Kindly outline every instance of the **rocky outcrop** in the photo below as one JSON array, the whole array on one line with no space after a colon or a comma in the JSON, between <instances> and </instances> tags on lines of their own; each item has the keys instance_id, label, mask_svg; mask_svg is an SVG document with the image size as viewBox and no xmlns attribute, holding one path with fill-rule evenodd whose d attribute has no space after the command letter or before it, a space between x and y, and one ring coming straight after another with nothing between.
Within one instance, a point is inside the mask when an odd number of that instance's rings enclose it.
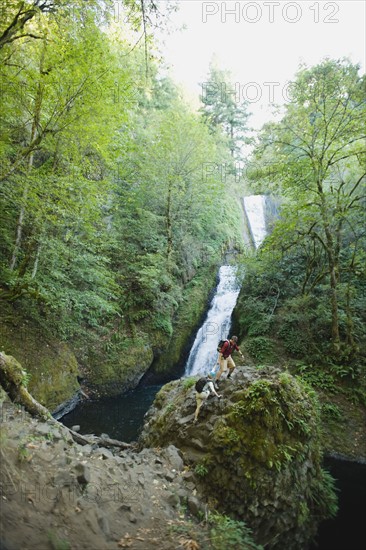
<instances>
[{"instance_id":1,"label":"rocky outcrop","mask_svg":"<svg viewBox=\"0 0 366 550\"><path fill-rule=\"evenodd\" d=\"M0 549L17 550L21 548L107 550L122 548L168 550L175 548L218 548L210 544L210 527L198 525L199 502L195 497L196 489L189 472L185 471L180 452L172 445L164 449L122 450L116 447L109 449L92 444L82 445L75 443L68 429L52 420L39 421L11 402L0 387L1 464L0 475L1 514L0 519Z\"/></svg>"},{"instance_id":2,"label":"rocky outcrop","mask_svg":"<svg viewBox=\"0 0 366 550\"><path fill-rule=\"evenodd\" d=\"M142 333L134 338L122 338L120 342L117 337L115 342L100 342L88 350L86 358L87 367L82 367L82 372L85 379L84 381L87 388L95 397L104 396L114 396L135 388L139 383L141 379L150 366L154 358L152 347L147 334Z\"/></svg>"},{"instance_id":3,"label":"rocky outcrop","mask_svg":"<svg viewBox=\"0 0 366 550\"><path fill-rule=\"evenodd\" d=\"M195 474L195 481L209 506L217 507L220 511L245 522L253 531L256 542L272 549L304 550L316 532L319 522L336 511L336 500L331 477L321 469L322 454L319 431L319 406L313 391L289 374L270 367L259 369L239 366L234 373L232 380L221 380L220 385L221 400L211 396L201 409L198 423L192 423L195 404L194 378L171 382L162 388L149 412L141 438L141 445L154 447L172 444L180 449L185 462Z\"/></svg>"}]
</instances>

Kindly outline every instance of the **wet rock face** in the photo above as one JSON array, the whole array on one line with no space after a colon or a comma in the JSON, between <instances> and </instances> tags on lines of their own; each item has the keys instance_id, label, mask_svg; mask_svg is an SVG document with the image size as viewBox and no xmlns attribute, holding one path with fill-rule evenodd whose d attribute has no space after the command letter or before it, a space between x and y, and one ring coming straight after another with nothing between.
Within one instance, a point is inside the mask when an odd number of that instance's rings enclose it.
<instances>
[{"instance_id":1,"label":"wet rock face","mask_svg":"<svg viewBox=\"0 0 366 550\"><path fill-rule=\"evenodd\" d=\"M140 442L148 446L161 446L173 444L182 451L185 463L189 464L202 493L209 504L236 519L244 520L253 531L256 542L275 549L305 549L316 532L319 522L329 516L331 508L335 505L335 497L329 477L321 468L322 457L319 434L319 408L314 392L289 374L274 368L257 369L246 367L238 367L230 380L220 380L221 401L211 395L200 411L198 422L194 424L195 399L194 378L171 382L162 388L148 414Z\"/></svg>"}]
</instances>

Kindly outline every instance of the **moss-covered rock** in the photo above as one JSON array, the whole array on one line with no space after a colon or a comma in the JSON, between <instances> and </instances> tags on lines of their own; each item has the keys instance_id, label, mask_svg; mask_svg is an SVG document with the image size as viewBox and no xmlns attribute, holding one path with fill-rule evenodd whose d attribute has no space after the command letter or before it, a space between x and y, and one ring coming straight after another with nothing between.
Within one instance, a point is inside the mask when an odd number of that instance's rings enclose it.
<instances>
[{"instance_id":1,"label":"moss-covered rock","mask_svg":"<svg viewBox=\"0 0 366 550\"><path fill-rule=\"evenodd\" d=\"M116 395L120 394L124 391L135 388L146 371L150 366L153 360L153 351L147 335L140 334L132 338L122 338L118 340L108 340L105 348L99 346L89 351L88 360L88 365L84 370L89 388L99 395Z\"/></svg>"},{"instance_id":2,"label":"moss-covered rock","mask_svg":"<svg viewBox=\"0 0 366 550\"><path fill-rule=\"evenodd\" d=\"M198 329L209 306L209 300L213 290L217 281L217 267L209 267L201 270L185 287L183 293L183 299L179 307L173 320L173 331L170 337L166 337L159 348L155 352L156 358L153 365L153 372L160 374L170 372L172 368L178 369L182 367L188 355L190 346L195 333Z\"/></svg>"},{"instance_id":3,"label":"moss-covered rock","mask_svg":"<svg viewBox=\"0 0 366 550\"><path fill-rule=\"evenodd\" d=\"M189 379L172 382L161 389L148 416L141 438L142 444L152 446L173 444L181 449L186 463L194 470L209 504L235 519L244 520L253 531L256 542L272 549L305 549L317 530L319 522L336 512L336 500L331 478L321 467L322 455L319 430L320 422L320 409L315 393L308 386L289 374L270 367L263 369L240 367L235 370L232 381L222 379L220 388L223 398L210 397L201 410L198 424L192 423L195 404L193 381Z\"/></svg>"},{"instance_id":4,"label":"moss-covered rock","mask_svg":"<svg viewBox=\"0 0 366 550\"><path fill-rule=\"evenodd\" d=\"M77 381L78 365L74 354L65 343L44 334L37 325L12 312L12 316L1 315L0 320L0 350L7 354L17 357L28 376L28 389L37 401L52 411L62 402L71 398L80 387Z\"/></svg>"}]
</instances>

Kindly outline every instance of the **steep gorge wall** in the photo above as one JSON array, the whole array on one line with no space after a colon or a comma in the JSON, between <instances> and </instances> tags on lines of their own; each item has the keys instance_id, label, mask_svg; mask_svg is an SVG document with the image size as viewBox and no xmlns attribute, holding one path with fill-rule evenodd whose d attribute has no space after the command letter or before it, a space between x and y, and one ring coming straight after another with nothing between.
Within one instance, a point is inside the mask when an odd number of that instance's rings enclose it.
<instances>
[{"instance_id":1,"label":"steep gorge wall","mask_svg":"<svg viewBox=\"0 0 366 550\"><path fill-rule=\"evenodd\" d=\"M216 283L216 269L211 266L199 270L190 282L186 284L183 293L183 300L174 316L172 334L153 328L147 323L140 323L132 334L125 326L101 338L91 333L89 338L76 340L69 344L49 335L37 323L26 317L14 305L10 304L3 308L0 314L0 350L18 358L29 375L29 389L36 399L52 411L59 405L71 399L80 388L77 378L79 374L87 388L95 395L116 395L136 387L154 362L154 371L161 380L170 379L172 375L172 367L180 365L188 350L194 329L198 327L207 308L210 295Z\"/></svg>"}]
</instances>

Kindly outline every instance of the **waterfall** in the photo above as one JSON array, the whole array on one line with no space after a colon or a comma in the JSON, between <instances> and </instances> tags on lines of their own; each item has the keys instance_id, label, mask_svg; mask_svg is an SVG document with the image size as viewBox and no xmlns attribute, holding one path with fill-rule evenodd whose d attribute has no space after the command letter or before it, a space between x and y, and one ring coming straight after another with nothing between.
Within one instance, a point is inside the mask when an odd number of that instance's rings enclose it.
<instances>
[{"instance_id":1,"label":"waterfall","mask_svg":"<svg viewBox=\"0 0 366 550\"><path fill-rule=\"evenodd\" d=\"M206 373L214 368L217 358L217 345L220 339L224 339L228 337L230 328L232 312L235 306L240 290L236 278L236 268L228 265L222 265L219 271L219 283L203 325L199 329L192 347L185 369L185 376L190 376L202 373ZM260 195L244 197L243 202L246 214L249 222L251 234L256 248L258 248L266 235L264 211L265 203L265 197Z\"/></svg>"},{"instance_id":2,"label":"waterfall","mask_svg":"<svg viewBox=\"0 0 366 550\"><path fill-rule=\"evenodd\" d=\"M230 326L230 318L240 290L236 282L236 267L225 265L219 269L219 283L215 295L212 300L207 316L203 324L198 331L187 362L185 371L185 375L193 375L203 372L207 372L213 368L217 358L217 345L220 339L226 339Z\"/></svg>"},{"instance_id":3,"label":"waterfall","mask_svg":"<svg viewBox=\"0 0 366 550\"><path fill-rule=\"evenodd\" d=\"M266 200L265 196L259 195L249 196L243 197L243 202L246 214L249 221L250 229L254 244L256 249L260 246L266 234L265 218L264 214L265 210L265 206Z\"/></svg>"}]
</instances>

